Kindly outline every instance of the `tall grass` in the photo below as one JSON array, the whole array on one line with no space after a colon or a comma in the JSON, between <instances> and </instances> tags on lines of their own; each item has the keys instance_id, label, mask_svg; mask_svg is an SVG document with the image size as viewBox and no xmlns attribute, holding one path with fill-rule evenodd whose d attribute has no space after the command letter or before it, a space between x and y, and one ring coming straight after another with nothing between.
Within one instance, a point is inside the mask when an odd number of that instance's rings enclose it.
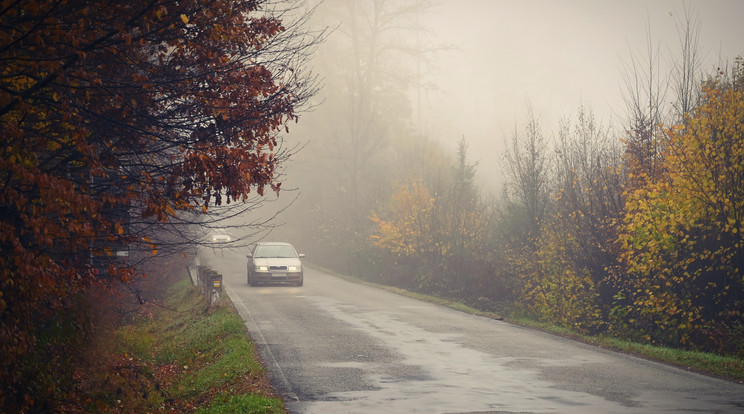
<instances>
[{"instance_id":1,"label":"tall grass","mask_svg":"<svg viewBox=\"0 0 744 414\"><path fill-rule=\"evenodd\" d=\"M98 380L100 386L93 401L96 412L172 412L194 411L200 413L285 413L282 401L273 395L263 368L257 359L253 344L249 341L243 322L225 294L222 307L208 308L205 300L191 284L187 278L172 285L166 295L163 306L152 306L115 331L114 337L116 356L120 362Z\"/></svg>"}]
</instances>

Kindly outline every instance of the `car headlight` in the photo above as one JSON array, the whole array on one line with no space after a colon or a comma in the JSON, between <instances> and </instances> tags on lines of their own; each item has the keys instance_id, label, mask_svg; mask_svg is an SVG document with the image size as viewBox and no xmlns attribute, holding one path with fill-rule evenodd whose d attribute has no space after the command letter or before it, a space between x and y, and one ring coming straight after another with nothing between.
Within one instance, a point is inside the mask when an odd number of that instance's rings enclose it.
<instances>
[{"instance_id":1,"label":"car headlight","mask_svg":"<svg viewBox=\"0 0 744 414\"><path fill-rule=\"evenodd\" d=\"M299 266L288 266L288 271L293 272L299 272L301 269L301 267Z\"/></svg>"},{"instance_id":2,"label":"car headlight","mask_svg":"<svg viewBox=\"0 0 744 414\"><path fill-rule=\"evenodd\" d=\"M256 266L255 269L256 271L265 272L269 270L268 267L269 266Z\"/></svg>"}]
</instances>

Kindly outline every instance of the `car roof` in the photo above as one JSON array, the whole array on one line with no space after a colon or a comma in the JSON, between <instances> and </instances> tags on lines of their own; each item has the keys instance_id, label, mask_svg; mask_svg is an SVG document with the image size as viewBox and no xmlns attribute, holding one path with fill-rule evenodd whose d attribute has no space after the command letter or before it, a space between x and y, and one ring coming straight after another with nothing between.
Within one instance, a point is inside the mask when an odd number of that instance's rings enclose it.
<instances>
[{"instance_id":1,"label":"car roof","mask_svg":"<svg viewBox=\"0 0 744 414\"><path fill-rule=\"evenodd\" d=\"M284 242L260 242L255 244L258 246L259 245L291 245L290 243Z\"/></svg>"}]
</instances>

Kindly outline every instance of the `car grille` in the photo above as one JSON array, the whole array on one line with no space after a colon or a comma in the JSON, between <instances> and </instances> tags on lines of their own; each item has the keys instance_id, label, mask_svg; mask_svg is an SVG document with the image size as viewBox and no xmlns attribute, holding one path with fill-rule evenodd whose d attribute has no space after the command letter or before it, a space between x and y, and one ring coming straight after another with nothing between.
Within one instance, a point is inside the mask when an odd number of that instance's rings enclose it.
<instances>
[{"instance_id":1,"label":"car grille","mask_svg":"<svg viewBox=\"0 0 744 414\"><path fill-rule=\"evenodd\" d=\"M287 271L287 266L270 266L269 269L271 271Z\"/></svg>"}]
</instances>

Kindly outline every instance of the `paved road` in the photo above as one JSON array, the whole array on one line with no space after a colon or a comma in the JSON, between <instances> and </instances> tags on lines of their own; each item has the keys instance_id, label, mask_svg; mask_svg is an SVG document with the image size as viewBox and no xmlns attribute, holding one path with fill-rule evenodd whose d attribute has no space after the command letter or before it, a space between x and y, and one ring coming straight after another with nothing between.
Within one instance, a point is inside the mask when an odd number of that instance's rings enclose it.
<instances>
[{"instance_id":1,"label":"paved road","mask_svg":"<svg viewBox=\"0 0 744 414\"><path fill-rule=\"evenodd\" d=\"M245 259L229 252L211 264L222 273L227 291L239 310L278 390L292 413L676 413L744 413L744 385L704 376L497 321L470 315L342 280L311 268L305 268L305 287L266 286L249 288L245 279Z\"/></svg>"}]
</instances>

